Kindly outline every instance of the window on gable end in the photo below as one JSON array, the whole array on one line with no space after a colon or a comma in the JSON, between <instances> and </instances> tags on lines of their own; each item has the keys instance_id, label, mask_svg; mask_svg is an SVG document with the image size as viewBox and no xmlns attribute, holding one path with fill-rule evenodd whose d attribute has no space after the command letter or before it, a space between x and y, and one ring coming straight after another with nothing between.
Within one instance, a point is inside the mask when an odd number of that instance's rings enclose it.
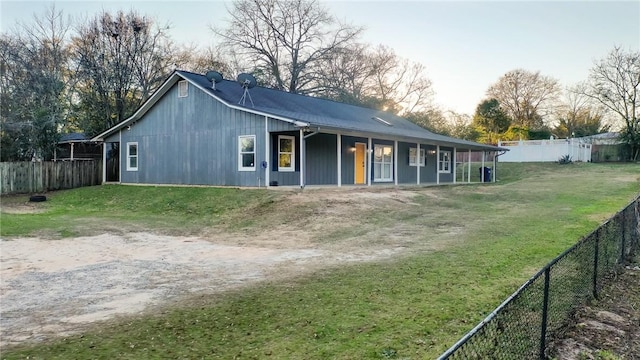
<instances>
[{"instance_id":1,"label":"window on gable end","mask_svg":"<svg viewBox=\"0 0 640 360\"><path fill-rule=\"evenodd\" d=\"M188 95L188 83L186 80L182 80L178 82L178 97L187 97Z\"/></svg>"}]
</instances>

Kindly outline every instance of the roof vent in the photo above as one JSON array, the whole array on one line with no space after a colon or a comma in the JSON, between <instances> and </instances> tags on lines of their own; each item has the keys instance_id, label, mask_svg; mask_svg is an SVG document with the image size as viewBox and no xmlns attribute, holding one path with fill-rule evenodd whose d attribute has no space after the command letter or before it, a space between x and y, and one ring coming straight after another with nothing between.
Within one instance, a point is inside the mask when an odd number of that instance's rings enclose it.
<instances>
[{"instance_id":1,"label":"roof vent","mask_svg":"<svg viewBox=\"0 0 640 360\"><path fill-rule=\"evenodd\" d=\"M246 73L242 73L238 75L237 80L243 88L244 90L243 94L238 104L246 105L245 104L246 99L248 95L250 101L252 106L254 106L254 104L250 94L248 90L256 86L257 82L254 76L250 74Z\"/></svg>"},{"instance_id":2,"label":"roof vent","mask_svg":"<svg viewBox=\"0 0 640 360\"><path fill-rule=\"evenodd\" d=\"M379 117L375 116L371 118L387 126L394 126L391 123Z\"/></svg>"},{"instance_id":3,"label":"roof vent","mask_svg":"<svg viewBox=\"0 0 640 360\"><path fill-rule=\"evenodd\" d=\"M222 74L216 71L210 71L206 73L206 75L207 79L212 82L212 89L216 90L215 84L220 82L224 79L223 78Z\"/></svg>"}]
</instances>

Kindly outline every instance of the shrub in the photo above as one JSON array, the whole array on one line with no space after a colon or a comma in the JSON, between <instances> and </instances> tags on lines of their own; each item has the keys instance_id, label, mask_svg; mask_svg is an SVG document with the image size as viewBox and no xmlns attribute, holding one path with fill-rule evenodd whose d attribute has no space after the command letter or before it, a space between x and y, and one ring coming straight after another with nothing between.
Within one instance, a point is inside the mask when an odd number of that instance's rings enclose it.
<instances>
[{"instance_id":1,"label":"shrub","mask_svg":"<svg viewBox=\"0 0 640 360\"><path fill-rule=\"evenodd\" d=\"M567 154L559 158L558 163L561 164L568 164L572 163L572 161L571 156Z\"/></svg>"}]
</instances>

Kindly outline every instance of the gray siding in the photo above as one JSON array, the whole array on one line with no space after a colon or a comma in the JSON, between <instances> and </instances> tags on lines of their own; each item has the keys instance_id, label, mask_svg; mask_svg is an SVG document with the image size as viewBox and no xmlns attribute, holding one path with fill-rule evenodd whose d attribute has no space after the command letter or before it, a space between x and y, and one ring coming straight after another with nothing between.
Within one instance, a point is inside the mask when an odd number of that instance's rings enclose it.
<instances>
[{"instance_id":1,"label":"gray siding","mask_svg":"<svg viewBox=\"0 0 640 360\"><path fill-rule=\"evenodd\" d=\"M425 145L426 161L426 166L423 168L421 168L421 183L436 183L437 179L436 177L437 167L437 161L436 146L429 145ZM432 154L429 153L432 152Z\"/></svg>"},{"instance_id":2,"label":"gray siding","mask_svg":"<svg viewBox=\"0 0 640 360\"><path fill-rule=\"evenodd\" d=\"M417 170L415 166L409 166L409 148L417 148L417 145L403 142L398 142L398 162L397 166L398 172L398 183L405 184L411 183L416 185L417 181Z\"/></svg>"},{"instance_id":3,"label":"gray siding","mask_svg":"<svg viewBox=\"0 0 640 360\"><path fill-rule=\"evenodd\" d=\"M316 134L306 139L306 156L307 164L305 170L306 185L324 185L337 184L337 136L332 134Z\"/></svg>"},{"instance_id":4,"label":"gray siding","mask_svg":"<svg viewBox=\"0 0 640 360\"><path fill-rule=\"evenodd\" d=\"M189 86L189 96L182 98L177 98L177 84L137 123L122 131L121 156L121 178L123 183L180 184L190 184L254 186L264 182L264 171L260 165L264 160L265 122L264 117L228 108L193 86ZM239 135L255 135L256 171L238 171L238 139ZM126 146L127 142L138 142L138 171L126 171L127 151Z\"/></svg>"}]
</instances>

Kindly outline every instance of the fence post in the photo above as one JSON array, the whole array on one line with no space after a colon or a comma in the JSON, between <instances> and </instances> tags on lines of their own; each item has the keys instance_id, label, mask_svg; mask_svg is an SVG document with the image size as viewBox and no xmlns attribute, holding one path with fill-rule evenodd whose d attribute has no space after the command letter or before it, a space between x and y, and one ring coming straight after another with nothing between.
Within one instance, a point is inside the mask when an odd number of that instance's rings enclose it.
<instances>
[{"instance_id":1,"label":"fence post","mask_svg":"<svg viewBox=\"0 0 640 360\"><path fill-rule=\"evenodd\" d=\"M601 227L596 230L595 237L595 248L593 276L593 296L596 300L598 299L597 288L598 263L599 251L599 240L602 227Z\"/></svg>"},{"instance_id":2,"label":"fence post","mask_svg":"<svg viewBox=\"0 0 640 360\"><path fill-rule=\"evenodd\" d=\"M626 255L625 252L626 232L627 234L626 227L626 223L627 209L629 208L625 208L621 213L622 217L621 224L622 229L621 244L621 251L620 258L618 262L619 264L623 264L625 260Z\"/></svg>"},{"instance_id":3,"label":"fence post","mask_svg":"<svg viewBox=\"0 0 640 360\"><path fill-rule=\"evenodd\" d=\"M545 270L544 274L545 276L544 285L543 300L542 319L541 330L540 345L539 358L542 360L546 359L545 353L546 345L547 318L548 314L549 289L550 279L550 265Z\"/></svg>"}]
</instances>

